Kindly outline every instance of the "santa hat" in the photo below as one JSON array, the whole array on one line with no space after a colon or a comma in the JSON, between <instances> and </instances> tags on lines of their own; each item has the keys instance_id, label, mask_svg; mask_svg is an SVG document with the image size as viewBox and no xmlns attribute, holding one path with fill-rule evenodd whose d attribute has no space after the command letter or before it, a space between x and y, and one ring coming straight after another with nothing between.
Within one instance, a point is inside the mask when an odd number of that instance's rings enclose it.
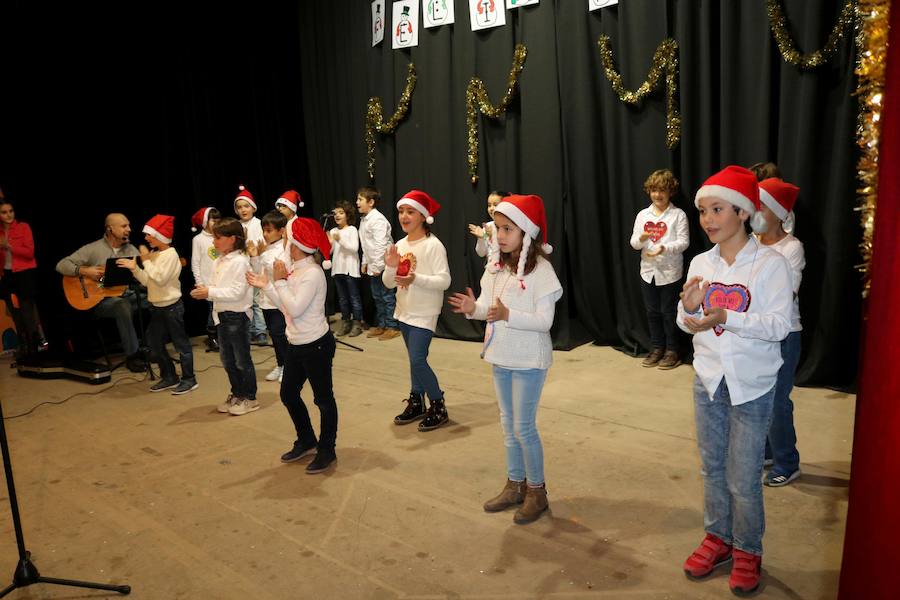
<instances>
[{"instance_id":1,"label":"santa hat","mask_svg":"<svg viewBox=\"0 0 900 600\"><path fill-rule=\"evenodd\" d=\"M314 254L317 250L322 253L325 259L321 266L325 269L330 269L332 264L330 258L331 242L319 223L312 219L303 217L298 217L293 220L291 228L291 233L290 242L308 254Z\"/></svg>"},{"instance_id":2,"label":"santa hat","mask_svg":"<svg viewBox=\"0 0 900 600\"><path fill-rule=\"evenodd\" d=\"M200 229L205 229L209 220L209 213L215 207L205 207L198 210L191 218L192 225L191 229L194 233Z\"/></svg>"},{"instance_id":3,"label":"santa hat","mask_svg":"<svg viewBox=\"0 0 900 600\"><path fill-rule=\"evenodd\" d=\"M276 201L275 206L283 205L289 208L292 212L296 213L299 207L303 207L304 203L301 198L300 194L294 190L288 190L281 195Z\"/></svg>"},{"instance_id":4,"label":"santa hat","mask_svg":"<svg viewBox=\"0 0 900 600\"><path fill-rule=\"evenodd\" d=\"M792 210L799 192L799 188L778 178L768 178L759 183L761 203L766 205L783 223L783 229L789 233L793 230L795 222L794 214Z\"/></svg>"},{"instance_id":5,"label":"santa hat","mask_svg":"<svg viewBox=\"0 0 900 600\"><path fill-rule=\"evenodd\" d=\"M699 210L699 199L704 198L719 198L746 212L751 216L750 224L753 231L759 233L765 232L766 222L760 211L760 194L756 176L749 170L740 166L730 165L707 179L695 195L695 205Z\"/></svg>"},{"instance_id":6,"label":"santa hat","mask_svg":"<svg viewBox=\"0 0 900 600\"><path fill-rule=\"evenodd\" d=\"M174 231L174 217L172 216L157 214L147 222L143 228L142 232L150 235L166 244L171 244Z\"/></svg>"},{"instance_id":7,"label":"santa hat","mask_svg":"<svg viewBox=\"0 0 900 600\"><path fill-rule=\"evenodd\" d=\"M257 205L252 195L243 185L239 185L239 192L234 201L234 205L240 200L244 200L248 202L252 207L254 211L257 210Z\"/></svg>"},{"instance_id":8,"label":"santa hat","mask_svg":"<svg viewBox=\"0 0 900 600\"><path fill-rule=\"evenodd\" d=\"M511 195L503 198L494 210L494 214L500 213L514 222L524 233L516 274L521 287L525 290L524 277L524 271L529 250L533 240L537 240L540 235L541 249L546 254L550 254L553 250L552 246L547 243L547 224L544 203L538 195ZM490 265L495 272L500 266L500 253L499 244L496 233L492 239Z\"/></svg>"},{"instance_id":9,"label":"santa hat","mask_svg":"<svg viewBox=\"0 0 900 600\"><path fill-rule=\"evenodd\" d=\"M422 214L425 218L426 223L433 224L434 220L433 215L437 214L442 206L429 195L425 192L414 189L407 193L397 202L396 206L398 209L403 205L410 206Z\"/></svg>"}]
</instances>

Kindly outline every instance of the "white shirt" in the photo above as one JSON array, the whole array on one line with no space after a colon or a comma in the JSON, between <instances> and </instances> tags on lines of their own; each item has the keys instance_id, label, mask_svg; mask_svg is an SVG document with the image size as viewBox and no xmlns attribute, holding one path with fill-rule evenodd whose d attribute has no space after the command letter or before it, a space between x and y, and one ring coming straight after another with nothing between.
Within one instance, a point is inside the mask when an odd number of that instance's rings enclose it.
<instances>
[{"instance_id":1,"label":"white shirt","mask_svg":"<svg viewBox=\"0 0 900 600\"><path fill-rule=\"evenodd\" d=\"M495 233L495 228L493 222L487 222L482 225L486 235L480 236L476 242L475 250L477 255L482 258L487 256L489 252L490 241Z\"/></svg>"},{"instance_id":2,"label":"white shirt","mask_svg":"<svg viewBox=\"0 0 900 600\"><path fill-rule=\"evenodd\" d=\"M235 250L218 258L215 262L214 272L208 288L208 299L213 301L213 316L215 324L219 324L218 313L227 311L244 313L250 318L252 314L253 288L246 282L246 273L252 269L248 258L243 252Z\"/></svg>"},{"instance_id":3,"label":"white shirt","mask_svg":"<svg viewBox=\"0 0 900 600\"><path fill-rule=\"evenodd\" d=\"M799 290L802 278L802 271L805 266L805 256L803 244L793 234L789 234L774 244L766 246L778 252L787 259L791 270L792 289L794 295L791 322L791 332L797 332L802 330L799 305Z\"/></svg>"},{"instance_id":4,"label":"white shirt","mask_svg":"<svg viewBox=\"0 0 900 600\"><path fill-rule=\"evenodd\" d=\"M289 248L286 248L282 240L278 239L275 243L267 245L260 256L250 258L250 263L254 272L259 273L265 273L271 281L273 278L273 271L274 263L279 260L283 262L288 268L291 265L290 252ZM273 304L264 293L258 296L258 306L262 309L276 309L277 305Z\"/></svg>"},{"instance_id":5,"label":"white shirt","mask_svg":"<svg viewBox=\"0 0 900 600\"><path fill-rule=\"evenodd\" d=\"M339 241L332 240L331 245L332 275L347 275L358 278L360 277L359 234L355 226L349 225L342 228L335 227L330 230L330 235L339 234Z\"/></svg>"},{"instance_id":6,"label":"white shirt","mask_svg":"<svg viewBox=\"0 0 900 600\"><path fill-rule=\"evenodd\" d=\"M359 229L359 236L362 249L362 266L366 267L368 275L379 275L385 270L384 257L388 248L393 242L391 235L391 225L384 215L373 207L368 214L362 216Z\"/></svg>"},{"instance_id":7,"label":"white shirt","mask_svg":"<svg viewBox=\"0 0 900 600\"><path fill-rule=\"evenodd\" d=\"M192 239L191 269L196 285L208 285L214 272L214 264L218 254L213 244L214 236L206 230L202 230Z\"/></svg>"},{"instance_id":8,"label":"white shirt","mask_svg":"<svg viewBox=\"0 0 900 600\"><path fill-rule=\"evenodd\" d=\"M702 276L704 281L715 282L729 286L742 286L749 291L749 306L741 306L736 310L726 309L727 319L718 336L713 328L693 335L694 355L693 367L711 398L724 376L727 384L732 405L736 406L756 399L773 389L782 361L780 343L789 333L792 301L790 269L786 260L778 253L760 244L755 237L751 237L738 253L732 266L721 258L719 245L693 258L686 277ZM686 313L683 302L679 300L677 322L680 328L689 333L683 319L691 313ZM720 295L737 298L737 293L721 290ZM692 316L702 318L702 309Z\"/></svg>"},{"instance_id":9,"label":"white shirt","mask_svg":"<svg viewBox=\"0 0 900 600\"><path fill-rule=\"evenodd\" d=\"M142 263L144 267L138 267L134 272L135 278L148 289L147 300L156 307L163 307L171 305L178 301L182 295L179 277L182 269L178 254L174 248L171 247L155 254L153 258Z\"/></svg>"},{"instance_id":10,"label":"white shirt","mask_svg":"<svg viewBox=\"0 0 900 600\"><path fill-rule=\"evenodd\" d=\"M253 240L265 246L266 242L263 233L260 219L254 216L246 222L240 221L245 230L245 241Z\"/></svg>"},{"instance_id":11,"label":"white shirt","mask_svg":"<svg viewBox=\"0 0 900 600\"><path fill-rule=\"evenodd\" d=\"M293 263L291 272L286 281L282 279L268 285L264 290L270 301L280 307L286 318L286 335L290 344L295 345L307 344L318 340L328 332L329 328L325 312L325 302L327 287L324 271L315 261L314 256L309 256Z\"/></svg>"},{"instance_id":12,"label":"white shirt","mask_svg":"<svg viewBox=\"0 0 900 600\"><path fill-rule=\"evenodd\" d=\"M451 280L445 247L435 235L431 234L411 243L406 236L397 242L397 248L402 261L408 254L415 258L415 265L412 271L416 276L411 286L399 288L396 294L396 306L394 315L396 319L409 325L434 331L444 302L444 291L449 287ZM396 277L397 267L386 267L382 279L385 286L392 289L397 287Z\"/></svg>"},{"instance_id":13,"label":"white shirt","mask_svg":"<svg viewBox=\"0 0 900 600\"><path fill-rule=\"evenodd\" d=\"M683 273L683 253L689 245L689 234L688 221L684 211L670 203L662 214L657 214L655 206L651 205L638 213L635 220L630 243L635 250L641 250L640 275L646 283L654 282L658 287L680 281ZM656 256L649 256L648 253L655 250L660 246L664 246L664 251ZM652 236L641 243L640 235L646 231L650 232Z\"/></svg>"}]
</instances>

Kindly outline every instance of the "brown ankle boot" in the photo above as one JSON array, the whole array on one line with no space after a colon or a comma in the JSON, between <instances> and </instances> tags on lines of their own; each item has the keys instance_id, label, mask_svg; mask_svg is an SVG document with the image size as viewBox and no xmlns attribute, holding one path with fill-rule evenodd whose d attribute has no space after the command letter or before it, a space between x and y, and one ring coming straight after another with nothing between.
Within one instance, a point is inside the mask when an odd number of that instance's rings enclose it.
<instances>
[{"instance_id":1,"label":"brown ankle boot","mask_svg":"<svg viewBox=\"0 0 900 600\"><path fill-rule=\"evenodd\" d=\"M538 488L527 486L524 502L523 506L516 511L514 518L515 524L526 524L535 521L547 509L549 505L547 498L546 486L543 484Z\"/></svg>"},{"instance_id":2,"label":"brown ankle boot","mask_svg":"<svg viewBox=\"0 0 900 600\"><path fill-rule=\"evenodd\" d=\"M526 481L516 482L508 479L503 489L498 495L484 503L483 507L486 512L499 512L517 504L521 504L523 502L526 490Z\"/></svg>"}]
</instances>

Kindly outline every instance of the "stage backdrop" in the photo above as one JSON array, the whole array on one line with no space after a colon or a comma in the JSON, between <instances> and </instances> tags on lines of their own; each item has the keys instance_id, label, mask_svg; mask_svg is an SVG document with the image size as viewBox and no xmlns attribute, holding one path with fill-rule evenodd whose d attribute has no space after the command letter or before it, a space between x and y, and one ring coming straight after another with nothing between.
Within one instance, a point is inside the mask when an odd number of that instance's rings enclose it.
<instances>
[{"instance_id":1,"label":"stage backdrop","mask_svg":"<svg viewBox=\"0 0 900 600\"><path fill-rule=\"evenodd\" d=\"M834 57L824 66L805 72L783 61L770 31L765 0L742 0L738 2L630 0L588 14L585 0L544 0L537 5L506 12L506 25L472 32L466 3L455 1L455 24L419 30L416 48L391 50L392 23L385 23L385 42L372 47L370 1L354 0L338 11L325 2L300 2L301 69L311 192L319 200L350 196L368 180L364 132L367 100L374 95L382 99L386 120L393 114L407 79L408 63L414 62L417 78L408 113L392 135L376 134L376 183L385 198L384 210L395 222L395 237L402 236L392 209L397 198L412 187L427 190L443 205L433 229L448 249L454 291L477 285L483 266L465 224L486 221L485 197L494 188L543 196L547 209L552 259L566 292L558 307L554 336L556 347L569 347L587 340L635 351L649 346L638 274L639 254L628 245L634 217L649 202L641 187L648 174L658 168L672 168L683 188L675 203L686 210L691 222L691 245L685 260L710 247L699 227L692 195L705 178L728 163L747 165L768 160L778 163L786 179L800 186L796 232L805 245L807 261L800 297L804 331L799 383L851 387L856 376L860 301L857 243L860 237L855 207L854 136L856 114L853 33L846 35ZM604 74L597 42L601 35L609 35L615 61L626 88L636 89L647 76L656 46L669 36L679 44L678 96L682 121L681 142L673 151L666 147L666 109L664 84L637 109L620 102ZM516 43L528 47L518 95L498 121L479 116L480 159L478 184L471 184L467 162L466 88L473 75L481 78L494 105L505 94ZM787 0L784 4L790 29L802 52L822 48L845 2L833 0ZM445 310L439 324L440 335L478 340L479 326Z\"/></svg>"}]
</instances>

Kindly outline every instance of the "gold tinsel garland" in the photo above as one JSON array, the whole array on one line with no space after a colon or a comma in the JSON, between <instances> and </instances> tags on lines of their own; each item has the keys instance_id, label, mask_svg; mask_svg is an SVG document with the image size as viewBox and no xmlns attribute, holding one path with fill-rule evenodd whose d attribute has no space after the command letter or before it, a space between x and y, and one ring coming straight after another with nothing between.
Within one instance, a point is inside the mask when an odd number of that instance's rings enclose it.
<instances>
[{"instance_id":1,"label":"gold tinsel garland","mask_svg":"<svg viewBox=\"0 0 900 600\"><path fill-rule=\"evenodd\" d=\"M598 43L605 74L619 100L628 104L637 105L651 92L656 88L664 70L666 74L666 146L671 150L679 144L681 132L681 118L676 98L677 89L678 45L674 39L668 38L662 41L655 51L651 67L646 80L634 91L627 90L623 84L621 75L616 71L609 37L605 35L599 37Z\"/></svg>"},{"instance_id":2,"label":"gold tinsel garland","mask_svg":"<svg viewBox=\"0 0 900 600\"><path fill-rule=\"evenodd\" d=\"M856 210L860 211L863 234L860 246L863 262L858 268L863 276L863 297L867 297L870 287L870 270L878 188L879 162L879 144L889 29L890 0L859 0L859 29L857 33L857 64L855 70L858 80L856 92L860 105L857 129L857 142L861 152L857 165L859 184L859 203Z\"/></svg>"},{"instance_id":3,"label":"gold tinsel garland","mask_svg":"<svg viewBox=\"0 0 900 600\"><path fill-rule=\"evenodd\" d=\"M365 121L366 126L365 137L367 148L367 165L369 178L375 180L375 133L388 134L393 133L401 121L405 118L409 108L411 97L415 87L417 78L414 63L409 63L408 68L406 83L398 102L396 110L388 121L384 122L382 103L380 97L372 97L368 100Z\"/></svg>"},{"instance_id":4,"label":"gold tinsel garland","mask_svg":"<svg viewBox=\"0 0 900 600\"><path fill-rule=\"evenodd\" d=\"M508 76L506 92L500 102L495 106L491 103L484 84L480 78L474 76L470 81L466 90L467 153L468 168L471 181L474 185L478 180L479 145L478 138L478 111L491 119L498 119L503 115L514 98L518 85L518 78L523 68L527 53L527 47L522 44L517 44L514 49L513 62Z\"/></svg>"},{"instance_id":5,"label":"gold tinsel garland","mask_svg":"<svg viewBox=\"0 0 900 600\"><path fill-rule=\"evenodd\" d=\"M767 12L771 29L783 59L790 64L805 69L814 68L826 63L836 52L840 43L846 32L854 27L856 19L856 0L849 0L842 10L837 22L832 30L824 47L820 50L804 55L797 49L788 27L781 2L783 0L767 0Z\"/></svg>"}]
</instances>

